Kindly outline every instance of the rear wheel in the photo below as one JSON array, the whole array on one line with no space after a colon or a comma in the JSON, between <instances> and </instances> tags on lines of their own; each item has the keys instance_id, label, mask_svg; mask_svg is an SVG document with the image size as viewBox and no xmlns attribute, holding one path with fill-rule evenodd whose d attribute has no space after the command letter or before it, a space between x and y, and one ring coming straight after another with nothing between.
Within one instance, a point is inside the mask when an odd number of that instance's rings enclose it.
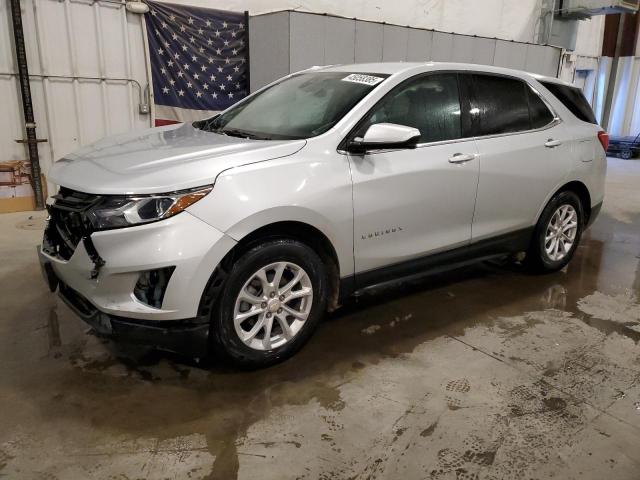
<instances>
[{"instance_id":1,"label":"rear wheel","mask_svg":"<svg viewBox=\"0 0 640 480\"><path fill-rule=\"evenodd\" d=\"M580 240L584 224L584 218L583 207L579 198L573 191L565 191L557 194L546 206L536 226L530 247L525 258L525 264L532 270L538 272L551 272L559 270L566 266L573 256Z\"/></svg>"},{"instance_id":2,"label":"rear wheel","mask_svg":"<svg viewBox=\"0 0 640 480\"><path fill-rule=\"evenodd\" d=\"M325 309L327 281L324 265L314 250L302 243L294 240L283 239L266 241L246 252L232 267L212 322L211 335L214 351L238 366L254 368L268 366L290 357L305 344L315 329Z\"/></svg>"}]
</instances>

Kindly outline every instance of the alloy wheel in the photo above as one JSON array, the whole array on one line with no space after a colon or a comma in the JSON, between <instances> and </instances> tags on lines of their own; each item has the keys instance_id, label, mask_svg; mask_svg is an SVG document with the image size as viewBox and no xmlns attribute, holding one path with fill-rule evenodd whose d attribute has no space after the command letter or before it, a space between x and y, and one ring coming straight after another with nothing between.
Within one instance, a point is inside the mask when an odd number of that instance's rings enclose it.
<instances>
[{"instance_id":1,"label":"alloy wheel","mask_svg":"<svg viewBox=\"0 0 640 480\"><path fill-rule=\"evenodd\" d=\"M280 347L293 339L301 330L310 314L313 300L313 288L309 275L299 266L290 262L277 262L265 266L253 273L241 289L236 298L233 316L235 330L242 343L255 350L268 350Z\"/></svg>"},{"instance_id":2,"label":"alloy wheel","mask_svg":"<svg viewBox=\"0 0 640 480\"><path fill-rule=\"evenodd\" d=\"M552 261L560 261L569 253L574 244L578 228L578 216L574 206L567 204L563 204L557 209L552 216L547 227L545 235L544 244L546 253Z\"/></svg>"}]
</instances>

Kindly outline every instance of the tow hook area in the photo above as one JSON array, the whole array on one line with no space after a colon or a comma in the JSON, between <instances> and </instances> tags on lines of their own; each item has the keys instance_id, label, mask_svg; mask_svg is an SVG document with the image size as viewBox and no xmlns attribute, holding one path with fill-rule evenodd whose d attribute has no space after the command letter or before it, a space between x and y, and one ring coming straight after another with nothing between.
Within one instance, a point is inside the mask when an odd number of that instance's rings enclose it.
<instances>
[{"instance_id":1,"label":"tow hook area","mask_svg":"<svg viewBox=\"0 0 640 480\"><path fill-rule=\"evenodd\" d=\"M90 278L95 279L98 277L100 269L104 266L106 262L101 258L96 249L90 237L91 236L83 236L83 242L86 251L94 265L94 267L89 274L91 274Z\"/></svg>"}]
</instances>

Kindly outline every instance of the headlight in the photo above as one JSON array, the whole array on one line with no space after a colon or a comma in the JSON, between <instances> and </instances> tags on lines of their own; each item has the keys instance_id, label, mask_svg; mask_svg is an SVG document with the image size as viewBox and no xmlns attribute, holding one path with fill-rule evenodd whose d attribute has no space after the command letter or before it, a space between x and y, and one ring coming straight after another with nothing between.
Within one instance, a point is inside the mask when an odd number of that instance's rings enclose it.
<instances>
[{"instance_id":1,"label":"headlight","mask_svg":"<svg viewBox=\"0 0 640 480\"><path fill-rule=\"evenodd\" d=\"M182 211L205 196L212 190L211 186L165 194L120 196L106 196L96 205L87 212L87 217L96 230L131 226L156 221L170 217Z\"/></svg>"}]
</instances>

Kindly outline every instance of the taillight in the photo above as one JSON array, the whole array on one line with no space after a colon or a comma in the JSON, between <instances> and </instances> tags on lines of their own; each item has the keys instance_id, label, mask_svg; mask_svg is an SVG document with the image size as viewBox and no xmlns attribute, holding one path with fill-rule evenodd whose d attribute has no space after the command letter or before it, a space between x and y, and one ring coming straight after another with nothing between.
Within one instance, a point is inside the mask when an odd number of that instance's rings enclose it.
<instances>
[{"instance_id":1,"label":"taillight","mask_svg":"<svg viewBox=\"0 0 640 480\"><path fill-rule=\"evenodd\" d=\"M607 151L609 143L609 136L607 132L603 131L599 131L597 135L600 142L605 152Z\"/></svg>"}]
</instances>

